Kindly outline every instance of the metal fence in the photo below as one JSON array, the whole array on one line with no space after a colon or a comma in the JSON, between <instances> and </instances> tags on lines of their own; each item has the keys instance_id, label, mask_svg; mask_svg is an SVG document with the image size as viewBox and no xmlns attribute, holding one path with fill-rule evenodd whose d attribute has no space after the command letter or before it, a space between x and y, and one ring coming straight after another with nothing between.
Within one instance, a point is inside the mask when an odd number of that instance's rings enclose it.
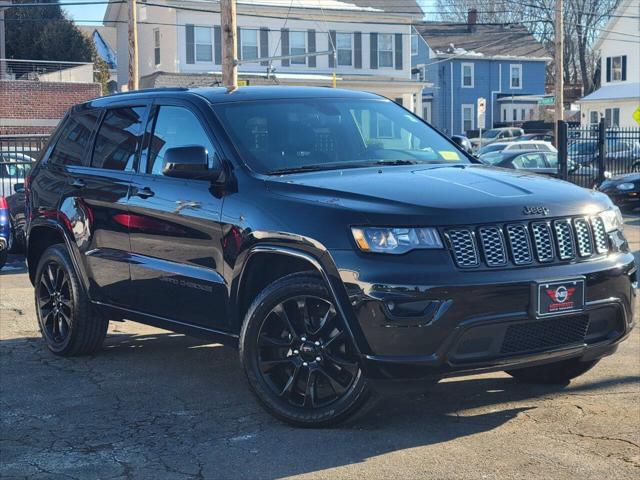
<instances>
[{"instance_id":1,"label":"metal fence","mask_svg":"<svg viewBox=\"0 0 640 480\"><path fill-rule=\"evenodd\" d=\"M46 146L49 136L47 135L16 135L14 136L0 136L0 196L8 196L15 193L15 185L23 183L35 161L39 156L42 149Z\"/></svg>"},{"instance_id":2,"label":"metal fence","mask_svg":"<svg viewBox=\"0 0 640 480\"><path fill-rule=\"evenodd\" d=\"M560 122L558 126L558 139L557 143L559 163L559 176L578 185L590 188L597 185L609 176L613 176L635 172L640 172L640 128L616 127L607 127L603 118L599 124L583 127L569 128L565 122Z\"/></svg>"},{"instance_id":3,"label":"metal fence","mask_svg":"<svg viewBox=\"0 0 640 480\"><path fill-rule=\"evenodd\" d=\"M47 82L61 82L84 83L90 83L94 82L94 68L93 63L83 62L50 61L42 60L10 59L0 58L0 80L21 80Z\"/></svg>"}]
</instances>

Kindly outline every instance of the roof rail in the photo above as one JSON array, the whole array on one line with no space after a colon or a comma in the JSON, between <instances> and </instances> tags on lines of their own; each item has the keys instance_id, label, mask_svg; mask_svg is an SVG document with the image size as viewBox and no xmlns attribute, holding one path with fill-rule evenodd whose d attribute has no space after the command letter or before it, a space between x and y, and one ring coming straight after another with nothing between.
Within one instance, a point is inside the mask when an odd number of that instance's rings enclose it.
<instances>
[{"instance_id":1,"label":"roof rail","mask_svg":"<svg viewBox=\"0 0 640 480\"><path fill-rule=\"evenodd\" d=\"M183 91L187 91L190 89L186 87L157 87L153 88L149 88L143 89L124 92L119 92L106 96L109 97L124 95L131 95L141 93L160 92Z\"/></svg>"}]
</instances>

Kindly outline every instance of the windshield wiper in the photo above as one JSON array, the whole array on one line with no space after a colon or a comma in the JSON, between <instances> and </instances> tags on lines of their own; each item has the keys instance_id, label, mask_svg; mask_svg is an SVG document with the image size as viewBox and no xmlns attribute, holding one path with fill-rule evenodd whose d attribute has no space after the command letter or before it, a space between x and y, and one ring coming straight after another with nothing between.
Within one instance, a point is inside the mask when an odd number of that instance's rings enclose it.
<instances>
[{"instance_id":1,"label":"windshield wiper","mask_svg":"<svg viewBox=\"0 0 640 480\"><path fill-rule=\"evenodd\" d=\"M403 165L415 165L423 162L421 162L414 160L398 159L394 159L396 160L380 160L374 161L375 165L386 165L390 166Z\"/></svg>"},{"instance_id":2,"label":"windshield wiper","mask_svg":"<svg viewBox=\"0 0 640 480\"><path fill-rule=\"evenodd\" d=\"M302 166L290 167L268 171L267 174L270 175L288 174L293 173L305 172L318 171L326 169L328 167L325 165L304 165Z\"/></svg>"}]
</instances>

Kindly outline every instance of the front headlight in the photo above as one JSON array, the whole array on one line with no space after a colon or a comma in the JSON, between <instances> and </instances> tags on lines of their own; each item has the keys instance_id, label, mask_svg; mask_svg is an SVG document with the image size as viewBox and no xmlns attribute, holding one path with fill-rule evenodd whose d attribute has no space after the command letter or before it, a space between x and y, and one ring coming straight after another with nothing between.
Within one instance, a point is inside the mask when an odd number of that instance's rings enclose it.
<instances>
[{"instance_id":1,"label":"front headlight","mask_svg":"<svg viewBox=\"0 0 640 480\"><path fill-rule=\"evenodd\" d=\"M620 209L617 207L613 207L600 213L600 217L601 217L604 223L605 228L607 232L611 232L617 230L623 230L624 221Z\"/></svg>"},{"instance_id":2,"label":"front headlight","mask_svg":"<svg viewBox=\"0 0 640 480\"><path fill-rule=\"evenodd\" d=\"M443 248L442 242L436 229L431 227L413 228L395 228L373 227L352 227L352 233L357 245L362 251L369 252L396 254L401 254L416 249L436 249Z\"/></svg>"},{"instance_id":3,"label":"front headlight","mask_svg":"<svg viewBox=\"0 0 640 480\"><path fill-rule=\"evenodd\" d=\"M629 182L624 182L626 183L622 183L616 186L616 189L619 190L624 191L631 190L634 188L634 184Z\"/></svg>"}]
</instances>

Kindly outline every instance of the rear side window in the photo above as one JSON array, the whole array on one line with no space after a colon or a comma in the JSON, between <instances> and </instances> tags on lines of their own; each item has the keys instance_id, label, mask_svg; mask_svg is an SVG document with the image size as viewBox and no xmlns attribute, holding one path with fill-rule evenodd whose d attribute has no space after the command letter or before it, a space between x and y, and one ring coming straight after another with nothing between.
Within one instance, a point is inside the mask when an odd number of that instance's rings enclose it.
<instances>
[{"instance_id":1,"label":"rear side window","mask_svg":"<svg viewBox=\"0 0 640 480\"><path fill-rule=\"evenodd\" d=\"M187 108L176 106L161 106L157 112L153 134L151 138L148 159L147 172L156 175L161 175L164 164L164 156L167 150L171 148L189 146L202 146L207 150L209 157L209 167L213 165L215 150L198 118Z\"/></svg>"},{"instance_id":2,"label":"rear side window","mask_svg":"<svg viewBox=\"0 0 640 480\"><path fill-rule=\"evenodd\" d=\"M92 111L80 114L72 114L63 126L58 140L50 157L50 161L56 164L73 166L82 164L86 148L88 147L92 132L95 127L99 111Z\"/></svg>"},{"instance_id":3,"label":"rear side window","mask_svg":"<svg viewBox=\"0 0 640 480\"><path fill-rule=\"evenodd\" d=\"M126 107L107 110L96 137L91 167L113 170L132 170L142 137L143 120L146 107Z\"/></svg>"}]
</instances>

